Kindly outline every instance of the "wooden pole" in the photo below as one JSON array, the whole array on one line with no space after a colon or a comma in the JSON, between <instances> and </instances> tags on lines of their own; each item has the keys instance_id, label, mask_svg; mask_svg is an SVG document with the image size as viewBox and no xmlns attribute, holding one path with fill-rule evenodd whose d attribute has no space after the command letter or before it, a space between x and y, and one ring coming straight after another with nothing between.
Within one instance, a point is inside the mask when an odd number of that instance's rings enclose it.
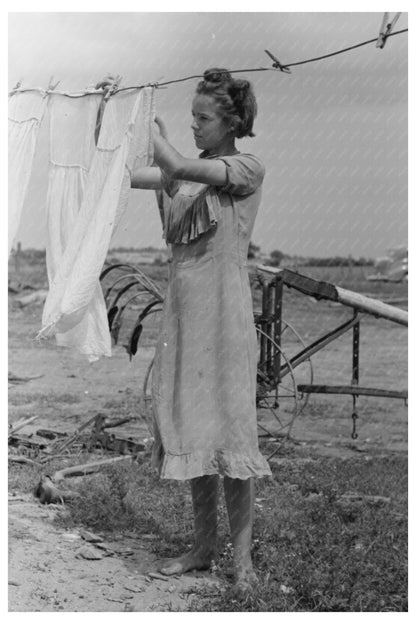
<instances>
[{"instance_id":1,"label":"wooden pole","mask_svg":"<svg viewBox=\"0 0 416 624\"><path fill-rule=\"evenodd\" d=\"M366 312L375 316L384 318L408 327L408 312L399 308L386 304L379 300L368 297L356 292L347 290L336 286L339 302L343 304L354 308L361 311Z\"/></svg>"},{"instance_id":2,"label":"wooden pole","mask_svg":"<svg viewBox=\"0 0 416 624\"><path fill-rule=\"evenodd\" d=\"M279 269L264 265L256 265L259 270L276 275L281 275L284 283L300 291L319 298L334 300L360 311L379 317L384 318L408 327L408 313L407 311L385 303L379 300L371 298L356 292L344 289L335 285L297 274L285 269Z\"/></svg>"}]
</instances>

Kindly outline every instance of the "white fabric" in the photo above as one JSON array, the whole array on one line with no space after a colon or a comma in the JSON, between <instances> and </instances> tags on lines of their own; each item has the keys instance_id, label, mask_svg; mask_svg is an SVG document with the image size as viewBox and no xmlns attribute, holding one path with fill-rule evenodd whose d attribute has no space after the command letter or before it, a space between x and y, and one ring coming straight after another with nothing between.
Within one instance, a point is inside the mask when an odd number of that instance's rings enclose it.
<instances>
[{"instance_id":1,"label":"white fabric","mask_svg":"<svg viewBox=\"0 0 416 624\"><path fill-rule=\"evenodd\" d=\"M18 229L25 197L32 168L33 160L40 124L43 117L47 100L45 92L37 91L27 91L22 93L16 92L9 96L8 160L9 171L8 176L8 253L10 254Z\"/></svg>"},{"instance_id":2,"label":"white fabric","mask_svg":"<svg viewBox=\"0 0 416 624\"><path fill-rule=\"evenodd\" d=\"M73 98L51 94L49 101L50 133L50 150L49 181L47 199L47 233L46 256L49 284L51 285L58 271L68 241L80 209L91 162L95 149L95 129L98 109L103 96L93 94L85 97ZM101 288L98 288L84 317L77 326L62 334L57 332L56 339L59 346L71 347L89 354L91 344L100 344L103 351L107 353L111 347Z\"/></svg>"},{"instance_id":3,"label":"white fabric","mask_svg":"<svg viewBox=\"0 0 416 624\"><path fill-rule=\"evenodd\" d=\"M101 338L102 334L93 336L87 341L84 335L78 348L92 360L104 355L111 355L111 345L101 288L99 282L99 275L103 266L113 232L126 207L129 198L131 173L134 167L150 165L153 158L151 125L154 118L153 88L147 88L140 91L126 91L111 97L107 104L103 118L99 140L91 164L80 209L69 237L58 268L52 280L43 313L43 327L37 336L45 337L59 333L64 333L78 325L85 315L93 315L103 328L105 320L107 340L104 344Z\"/></svg>"}]
</instances>

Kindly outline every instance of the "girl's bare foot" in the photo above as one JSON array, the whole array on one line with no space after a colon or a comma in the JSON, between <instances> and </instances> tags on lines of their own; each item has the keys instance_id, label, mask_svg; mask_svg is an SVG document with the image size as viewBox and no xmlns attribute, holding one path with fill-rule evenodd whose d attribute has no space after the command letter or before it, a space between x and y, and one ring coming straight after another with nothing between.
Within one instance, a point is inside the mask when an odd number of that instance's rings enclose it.
<instances>
[{"instance_id":1,"label":"girl's bare foot","mask_svg":"<svg viewBox=\"0 0 416 624\"><path fill-rule=\"evenodd\" d=\"M209 569L214 556L212 552L206 552L195 550L193 550L179 557L164 560L159 564L158 568L161 573L168 576L182 574L192 570L204 570Z\"/></svg>"},{"instance_id":2,"label":"girl's bare foot","mask_svg":"<svg viewBox=\"0 0 416 624\"><path fill-rule=\"evenodd\" d=\"M246 597L250 593L256 590L259 583L259 579L252 568L243 571L241 570L235 574L235 581L233 587L233 593L235 593L237 597L242 598Z\"/></svg>"}]
</instances>

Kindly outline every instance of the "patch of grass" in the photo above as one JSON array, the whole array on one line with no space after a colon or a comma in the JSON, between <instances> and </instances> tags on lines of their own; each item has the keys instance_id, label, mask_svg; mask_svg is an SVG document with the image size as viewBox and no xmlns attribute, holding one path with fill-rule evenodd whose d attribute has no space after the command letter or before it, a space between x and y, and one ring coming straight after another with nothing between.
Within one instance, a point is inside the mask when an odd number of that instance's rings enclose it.
<instances>
[{"instance_id":1,"label":"patch of grass","mask_svg":"<svg viewBox=\"0 0 416 624\"><path fill-rule=\"evenodd\" d=\"M82 524L96 531L132 531L137 533L138 537L142 534L155 533L158 537L157 552L162 556L170 556L187 549L192 542L192 510L188 484L171 481L160 481L150 467L149 457L142 463L110 466L99 473L83 479L77 487L81 497L73 504L69 503L68 507L71 513L70 519L64 521L74 525Z\"/></svg>"},{"instance_id":2,"label":"patch of grass","mask_svg":"<svg viewBox=\"0 0 416 624\"><path fill-rule=\"evenodd\" d=\"M17 492L28 493L33 491L38 483L42 474L45 474L45 468L41 466L22 464L13 464L9 466L8 477L8 488L9 492Z\"/></svg>"},{"instance_id":3,"label":"patch of grass","mask_svg":"<svg viewBox=\"0 0 416 624\"><path fill-rule=\"evenodd\" d=\"M43 393L28 393L14 394L10 391L9 396L9 404L12 406L17 406L35 403L41 407L47 407L62 403L67 404L74 404L79 403L81 399L78 394L64 393L48 392L47 394Z\"/></svg>"},{"instance_id":4,"label":"patch of grass","mask_svg":"<svg viewBox=\"0 0 416 624\"><path fill-rule=\"evenodd\" d=\"M117 532L137 532L138 539L142 534L153 533L159 538L151 546L158 556L163 557L175 556L188 550L193 542L193 515L189 483L171 480L160 480L150 466L150 458L148 455L136 463L110 466L99 473L85 478L75 486L80 494L80 498L66 505L71 514L58 519L68 526L84 525L94 531ZM219 515L221 527L225 528L225 509L220 505ZM225 534L221 530L220 544L224 545L226 540Z\"/></svg>"},{"instance_id":5,"label":"patch of grass","mask_svg":"<svg viewBox=\"0 0 416 624\"><path fill-rule=\"evenodd\" d=\"M260 578L259 590L244 600L237 600L226 582L224 591L201 590L190 606L191 611L407 611L407 458L392 454L388 456L354 460L315 459L307 462L288 461L282 466L274 467L274 479L260 480L258 485L253 547L254 562ZM103 473L83 481L80 487L81 500L71 507L71 522L85 524L95 530L134 530L138 535L151 532L160 538L152 546L158 556L173 556L188 549L192 541L192 510L188 486L179 482L159 480L145 463L138 465L112 467ZM220 557L215 569L217 575L225 581L230 579L232 571L232 554L230 548L224 506L220 503ZM349 491L371 498L346 504L341 496ZM375 496L387 497L389 502L371 500Z\"/></svg>"},{"instance_id":6,"label":"patch of grass","mask_svg":"<svg viewBox=\"0 0 416 624\"><path fill-rule=\"evenodd\" d=\"M220 499L219 536L220 557L215 566L216 576L225 581L223 589L200 589L190 604L189 611L271 611L347 611L393 611L402 612L407 610L407 457L391 453L387 455L353 459L298 457L290 453L283 464L273 467L273 479L258 480L256 491L256 512L253 541L253 558L260 582L256 591L242 600L236 598L229 583L232 571L232 558L223 499ZM84 525L95 531L115 532L134 531L139 539L142 534L152 533L158 536L151 546L158 557L173 556L188 550L193 540L193 518L189 486L185 483L159 479L151 469L147 455L137 463L115 465L98 474L84 478L75 485L82 498L66 506L68 513L58 520L67 526ZM40 476L35 469L17 466L15 471L26 478L26 489L31 489ZM351 500L342 496L352 492L363 498Z\"/></svg>"},{"instance_id":7,"label":"patch of grass","mask_svg":"<svg viewBox=\"0 0 416 624\"><path fill-rule=\"evenodd\" d=\"M38 484L41 477L47 475L53 475L57 470L78 464L84 464L102 459L102 456L97 456L97 453L81 452L76 457L72 456L56 458L43 465L10 463L8 473L8 490L25 493L32 492ZM33 459L36 463L36 458Z\"/></svg>"},{"instance_id":8,"label":"patch of grass","mask_svg":"<svg viewBox=\"0 0 416 624\"><path fill-rule=\"evenodd\" d=\"M136 416L139 417L140 413L140 408L141 388L136 390L133 392L120 394L111 399L107 400L103 405L103 409L108 417L115 417L119 418Z\"/></svg>"},{"instance_id":9,"label":"patch of grass","mask_svg":"<svg viewBox=\"0 0 416 624\"><path fill-rule=\"evenodd\" d=\"M262 481L258 489L258 500L264 499L255 521L253 558L260 580L258 590L244 600L236 600L230 588L222 592L202 591L191 604L190 610L197 611L407 611L407 458L392 456L365 461L348 460L344 461L322 460L300 464L295 463L274 469L274 481ZM391 501L375 503L372 499L347 504L340 496L352 491L361 495L389 497ZM218 567L219 574L228 575L228 561L220 560Z\"/></svg>"}]
</instances>

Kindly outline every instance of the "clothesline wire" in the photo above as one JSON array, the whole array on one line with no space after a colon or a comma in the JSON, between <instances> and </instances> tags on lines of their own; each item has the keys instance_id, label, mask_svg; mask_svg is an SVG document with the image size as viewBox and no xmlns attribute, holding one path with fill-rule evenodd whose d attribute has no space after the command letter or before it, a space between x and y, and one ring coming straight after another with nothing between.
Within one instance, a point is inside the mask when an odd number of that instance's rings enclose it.
<instances>
[{"instance_id":1,"label":"clothesline wire","mask_svg":"<svg viewBox=\"0 0 416 624\"><path fill-rule=\"evenodd\" d=\"M288 68L314 62L335 56L349 51L378 41L379 37L371 39L340 50L316 57L291 63L275 63L273 67L265 67L244 69L224 70L230 73L244 73L266 71L283 71ZM120 88L109 94L111 98L118 93L129 90L136 89L141 89L152 86L157 88L190 80L200 78L204 75L198 74L163 82L155 82L142 85ZM100 88L99 90L91 90L78 94L73 94L61 92L45 90L44 94L51 94L62 95L75 98L79 97L83 97L87 95L94 95L106 92ZM384 35L384 39L408 32L408 28L397 31L388 33ZM33 91L43 91L43 90L34 88L24 89L12 89L12 93L16 92Z\"/></svg>"},{"instance_id":2,"label":"clothesline wire","mask_svg":"<svg viewBox=\"0 0 416 624\"><path fill-rule=\"evenodd\" d=\"M289 64L286 64L282 67L291 67L313 62L327 58L361 47L378 41L378 37L358 44L356 44L348 47L341 50L324 55L310 59ZM408 28L385 35L385 38L408 32Z\"/></svg>"},{"instance_id":3,"label":"clothesline wire","mask_svg":"<svg viewBox=\"0 0 416 624\"><path fill-rule=\"evenodd\" d=\"M378 37L343 49L317 57L292 63L280 63L280 67L247 69L233 70L223 70L231 73L242 73L260 71L280 71L283 69L301 65L331 57L378 41ZM158 87L185 81L191 79L202 78L204 75L194 75L192 76L164 82L153 83ZM386 38L392 36L404 33L408 31L408 29L403 29L386 35ZM141 88L139 87L126 87L117 90L115 93L125 90L136 88Z\"/></svg>"}]
</instances>

